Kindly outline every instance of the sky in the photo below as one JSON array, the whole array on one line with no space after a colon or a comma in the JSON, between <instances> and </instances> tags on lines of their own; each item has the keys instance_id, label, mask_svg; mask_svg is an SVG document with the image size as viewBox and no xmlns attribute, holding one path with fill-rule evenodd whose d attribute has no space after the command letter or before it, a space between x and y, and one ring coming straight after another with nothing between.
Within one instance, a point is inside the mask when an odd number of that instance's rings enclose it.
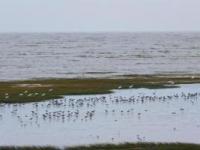
<instances>
[{"instance_id":1,"label":"sky","mask_svg":"<svg viewBox=\"0 0 200 150\"><path fill-rule=\"evenodd\" d=\"M159 31L200 31L200 0L0 0L0 32L146 32Z\"/></svg>"}]
</instances>

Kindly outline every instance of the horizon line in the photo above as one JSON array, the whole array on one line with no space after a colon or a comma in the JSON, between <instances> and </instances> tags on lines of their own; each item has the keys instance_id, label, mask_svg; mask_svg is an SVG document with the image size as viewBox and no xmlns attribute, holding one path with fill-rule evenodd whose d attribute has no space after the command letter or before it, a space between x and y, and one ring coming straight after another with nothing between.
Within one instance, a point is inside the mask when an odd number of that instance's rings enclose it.
<instances>
[{"instance_id":1,"label":"horizon line","mask_svg":"<svg viewBox=\"0 0 200 150\"><path fill-rule=\"evenodd\" d=\"M104 30L106 31L7 31L3 32L5 31L0 31L0 34L21 34L19 33L24 34L30 34L28 33L32 34L49 33L61 33L65 34L70 33L89 33L93 34L92 33L96 34L101 33L200 33L200 30L172 30L166 31L162 30L158 31L158 30L153 31L149 30L143 31L118 31L120 30L112 31L107 30L109 31Z\"/></svg>"}]
</instances>

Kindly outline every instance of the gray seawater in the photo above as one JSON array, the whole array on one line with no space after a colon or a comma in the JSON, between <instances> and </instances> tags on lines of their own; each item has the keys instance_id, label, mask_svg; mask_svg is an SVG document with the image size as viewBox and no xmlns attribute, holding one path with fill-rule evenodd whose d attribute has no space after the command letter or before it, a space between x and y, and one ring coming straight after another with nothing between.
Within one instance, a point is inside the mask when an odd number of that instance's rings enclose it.
<instances>
[{"instance_id":1,"label":"gray seawater","mask_svg":"<svg viewBox=\"0 0 200 150\"><path fill-rule=\"evenodd\" d=\"M35 78L62 77L70 78L71 77L95 77L130 74L166 74L171 73L186 74L200 73L200 33L95 33L90 33L47 33L23 34L11 33L9 34L0 34L0 80L15 80Z\"/></svg>"}]
</instances>

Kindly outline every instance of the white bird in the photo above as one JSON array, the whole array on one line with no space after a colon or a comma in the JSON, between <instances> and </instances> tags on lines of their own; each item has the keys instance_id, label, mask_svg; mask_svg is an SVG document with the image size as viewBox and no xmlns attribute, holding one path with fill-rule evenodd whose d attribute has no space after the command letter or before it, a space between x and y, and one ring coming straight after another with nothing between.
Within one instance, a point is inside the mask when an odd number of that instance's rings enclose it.
<instances>
[{"instance_id":1,"label":"white bird","mask_svg":"<svg viewBox=\"0 0 200 150\"><path fill-rule=\"evenodd\" d=\"M118 89L121 89L122 87L123 86L119 86Z\"/></svg>"},{"instance_id":2,"label":"white bird","mask_svg":"<svg viewBox=\"0 0 200 150\"><path fill-rule=\"evenodd\" d=\"M51 92L54 90L52 89L47 90L50 92Z\"/></svg>"},{"instance_id":3,"label":"white bird","mask_svg":"<svg viewBox=\"0 0 200 150\"><path fill-rule=\"evenodd\" d=\"M23 93L20 93L19 96L23 96Z\"/></svg>"},{"instance_id":4,"label":"white bird","mask_svg":"<svg viewBox=\"0 0 200 150\"><path fill-rule=\"evenodd\" d=\"M130 85L129 88L133 88L133 85Z\"/></svg>"},{"instance_id":5,"label":"white bird","mask_svg":"<svg viewBox=\"0 0 200 150\"><path fill-rule=\"evenodd\" d=\"M31 97L32 95L32 93L28 94L28 97Z\"/></svg>"},{"instance_id":6,"label":"white bird","mask_svg":"<svg viewBox=\"0 0 200 150\"><path fill-rule=\"evenodd\" d=\"M173 81L168 81L168 83L173 85L174 84L176 83Z\"/></svg>"},{"instance_id":7,"label":"white bird","mask_svg":"<svg viewBox=\"0 0 200 150\"><path fill-rule=\"evenodd\" d=\"M41 96L43 97L47 94L44 93L43 92Z\"/></svg>"}]
</instances>

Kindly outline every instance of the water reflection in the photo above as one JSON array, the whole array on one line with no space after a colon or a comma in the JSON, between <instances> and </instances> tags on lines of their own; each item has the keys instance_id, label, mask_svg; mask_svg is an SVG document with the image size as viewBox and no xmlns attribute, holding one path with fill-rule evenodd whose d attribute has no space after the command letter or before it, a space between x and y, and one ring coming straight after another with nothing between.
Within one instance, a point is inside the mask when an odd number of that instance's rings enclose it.
<instances>
[{"instance_id":1,"label":"water reflection","mask_svg":"<svg viewBox=\"0 0 200 150\"><path fill-rule=\"evenodd\" d=\"M62 99L48 101L44 102L25 104L0 104L0 137L4 137L0 141L0 145L25 145L47 145L51 144L60 146L63 145L86 144L108 142L112 142L139 141L182 142L191 142L200 143L200 121L199 117L200 109L200 84L194 84L192 85L181 85L181 88L171 89L155 89L157 90L143 89L117 90L115 93L107 95L85 96L67 96Z\"/></svg>"}]
</instances>

